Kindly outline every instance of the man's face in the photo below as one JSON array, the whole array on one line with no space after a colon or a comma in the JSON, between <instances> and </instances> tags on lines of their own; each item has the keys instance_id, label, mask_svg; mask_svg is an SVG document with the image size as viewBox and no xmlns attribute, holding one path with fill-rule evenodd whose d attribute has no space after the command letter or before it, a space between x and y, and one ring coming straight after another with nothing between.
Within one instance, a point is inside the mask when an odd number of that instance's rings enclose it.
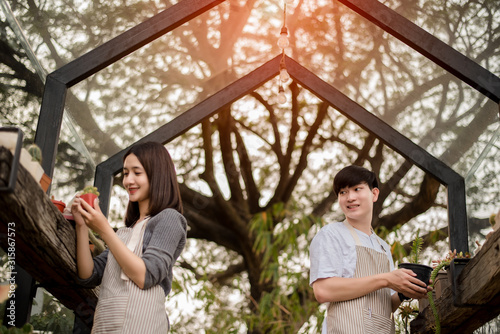
<instances>
[{"instance_id":1,"label":"man's face","mask_svg":"<svg viewBox=\"0 0 500 334\"><path fill-rule=\"evenodd\" d=\"M373 203L377 201L380 189L376 188L370 189L367 183L361 183L351 187L342 188L339 192L338 197L339 204L347 219L351 221L357 221L365 219L371 219L373 211Z\"/></svg>"}]
</instances>

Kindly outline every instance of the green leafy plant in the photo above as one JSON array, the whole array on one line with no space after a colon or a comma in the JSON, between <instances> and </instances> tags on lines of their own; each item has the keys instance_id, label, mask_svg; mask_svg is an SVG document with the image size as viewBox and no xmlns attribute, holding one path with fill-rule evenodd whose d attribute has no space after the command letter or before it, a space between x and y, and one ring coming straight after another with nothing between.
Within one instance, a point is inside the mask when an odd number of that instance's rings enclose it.
<instances>
[{"instance_id":1,"label":"green leafy plant","mask_svg":"<svg viewBox=\"0 0 500 334\"><path fill-rule=\"evenodd\" d=\"M32 144L27 147L27 151L28 151L32 158L32 161L36 161L41 164L42 160L42 153L40 147L35 144Z\"/></svg>"},{"instance_id":2,"label":"green leafy plant","mask_svg":"<svg viewBox=\"0 0 500 334\"><path fill-rule=\"evenodd\" d=\"M489 218L489 222L493 228L494 225L495 227L495 222L496 214L492 214Z\"/></svg>"},{"instance_id":3,"label":"green leafy plant","mask_svg":"<svg viewBox=\"0 0 500 334\"><path fill-rule=\"evenodd\" d=\"M29 324L25 324L22 328L18 328L14 327L7 328L6 326L2 325L0 328L0 334L28 334L33 333L33 326Z\"/></svg>"},{"instance_id":4,"label":"green leafy plant","mask_svg":"<svg viewBox=\"0 0 500 334\"><path fill-rule=\"evenodd\" d=\"M419 264L420 254L422 250L423 243L423 239L419 236L420 230L418 230L417 229L415 238L413 241L411 251L409 256L408 257L408 262L417 264L418 262Z\"/></svg>"},{"instance_id":5,"label":"green leafy plant","mask_svg":"<svg viewBox=\"0 0 500 334\"><path fill-rule=\"evenodd\" d=\"M435 265L434 269L431 273L431 286L434 288L436 278L440 270L445 267L450 265L453 259L471 258L468 252L464 253L462 252L458 253L455 249L454 251L450 251L444 259L436 261L434 261ZM434 333L440 334L441 330L440 321L439 315L433 299L433 295L432 291L427 293L428 295L429 304L431 308L434 318L435 322Z\"/></svg>"},{"instance_id":6,"label":"green leafy plant","mask_svg":"<svg viewBox=\"0 0 500 334\"><path fill-rule=\"evenodd\" d=\"M101 194L98 191L97 187L92 186L88 186L83 189L82 195L85 194L96 194L94 195L98 196Z\"/></svg>"},{"instance_id":7,"label":"green leafy plant","mask_svg":"<svg viewBox=\"0 0 500 334\"><path fill-rule=\"evenodd\" d=\"M403 327L406 334L410 333L408 326L411 320L415 318L418 314L419 309L415 306L409 301L401 304L399 308L399 315L401 319L401 323L397 323L399 328Z\"/></svg>"}]
</instances>

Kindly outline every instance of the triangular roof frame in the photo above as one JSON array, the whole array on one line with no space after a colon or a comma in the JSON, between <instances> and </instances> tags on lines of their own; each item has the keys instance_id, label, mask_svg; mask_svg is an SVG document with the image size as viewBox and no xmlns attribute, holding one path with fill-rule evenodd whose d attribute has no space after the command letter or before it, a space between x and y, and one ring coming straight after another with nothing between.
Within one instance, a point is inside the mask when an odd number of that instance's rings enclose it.
<instances>
[{"instance_id":1,"label":"triangular roof frame","mask_svg":"<svg viewBox=\"0 0 500 334\"><path fill-rule=\"evenodd\" d=\"M64 109L67 89L143 46L223 2L226 0L183 0L178 3L53 72L47 77L37 129L35 141L41 148L44 158L43 167L48 175L52 177ZM426 172L432 175L448 188L448 205L450 248L464 251L468 251L468 235L465 199L465 183L463 178L444 163L410 140L289 57L286 57L288 71L294 80L331 105L360 126L376 136L383 142ZM337 0L385 30L497 103L500 103L500 78L485 69L424 30L376 0ZM220 91L140 140L153 140L165 143L180 135L227 105L239 99L274 77L278 74L280 55ZM97 166L95 181L101 192L103 211L107 212L112 181L112 177L120 171L122 159L125 149Z\"/></svg>"}]
</instances>

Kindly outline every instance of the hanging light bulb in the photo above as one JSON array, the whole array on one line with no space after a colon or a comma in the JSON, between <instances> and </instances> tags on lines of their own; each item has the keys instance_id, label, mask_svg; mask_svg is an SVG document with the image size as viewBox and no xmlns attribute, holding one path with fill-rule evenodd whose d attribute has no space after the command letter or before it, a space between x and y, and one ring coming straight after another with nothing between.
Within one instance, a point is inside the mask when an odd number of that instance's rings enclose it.
<instances>
[{"instance_id":1,"label":"hanging light bulb","mask_svg":"<svg viewBox=\"0 0 500 334\"><path fill-rule=\"evenodd\" d=\"M287 102L287 99L284 90L283 86L280 83L278 97L278 102L281 104L283 104Z\"/></svg>"},{"instance_id":2,"label":"hanging light bulb","mask_svg":"<svg viewBox=\"0 0 500 334\"><path fill-rule=\"evenodd\" d=\"M288 35L288 31L286 26L283 26L281 29L280 36L277 43L280 48L283 49L287 48L289 45Z\"/></svg>"},{"instance_id":3,"label":"hanging light bulb","mask_svg":"<svg viewBox=\"0 0 500 334\"><path fill-rule=\"evenodd\" d=\"M285 83L289 81L290 80L290 76L287 70L285 62L284 54L283 53L283 57L280 62L279 73L280 71L279 77L280 75L280 81L283 83Z\"/></svg>"},{"instance_id":4,"label":"hanging light bulb","mask_svg":"<svg viewBox=\"0 0 500 334\"><path fill-rule=\"evenodd\" d=\"M282 83L285 83L289 81L290 80L290 76L286 68L282 68L281 70L280 68L280 79Z\"/></svg>"}]
</instances>

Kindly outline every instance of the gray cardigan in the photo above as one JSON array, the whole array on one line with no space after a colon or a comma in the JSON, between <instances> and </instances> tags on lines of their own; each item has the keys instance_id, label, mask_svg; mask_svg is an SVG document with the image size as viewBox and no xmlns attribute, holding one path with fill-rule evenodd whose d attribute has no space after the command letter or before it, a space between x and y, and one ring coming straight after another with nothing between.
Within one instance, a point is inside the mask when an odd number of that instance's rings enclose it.
<instances>
[{"instance_id":1,"label":"gray cardigan","mask_svg":"<svg viewBox=\"0 0 500 334\"><path fill-rule=\"evenodd\" d=\"M171 290L172 278L172 269L174 264L185 246L187 225L186 219L177 211L173 209L165 209L153 217L148 221L144 232L143 243L143 253L141 257L146 265L146 274L145 278L144 289L150 288L158 284L162 287L166 297ZM94 267L92 275L87 279L79 279L79 283L85 287L91 288L95 287L101 283L108 256L109 249L107 249L93 259Z\"/></svg>"}]
</instances>

